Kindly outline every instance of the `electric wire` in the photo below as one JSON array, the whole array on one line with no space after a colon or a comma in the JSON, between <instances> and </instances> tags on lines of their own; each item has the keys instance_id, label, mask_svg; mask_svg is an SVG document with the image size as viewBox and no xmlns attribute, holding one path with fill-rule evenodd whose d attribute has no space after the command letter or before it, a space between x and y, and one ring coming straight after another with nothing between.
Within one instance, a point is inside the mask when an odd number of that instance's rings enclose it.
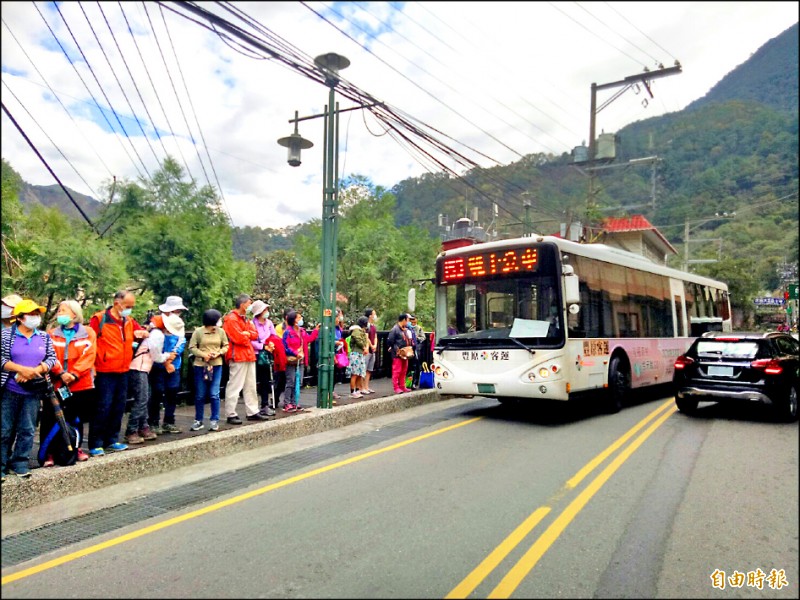
<instances>
[{"instance_id":1,"label":"electric wire","mask_svg":"<svg viewBox=\"0 0 800 600\"><path fill-rule=\"evenodd\" d=\"M45 128L41 126L25 105L11 89L7 82L3 78L2 83L31 119L47 138L53 146L66 161L75 173L92 193L95 198L99 198L97 193L81 174L74 165L55 142L53 140L47 132Z\"/></svg>"},{"instance_id":2,"label":"electric wire","mask_svg":"<svg viewBox=\"0 0 800 600\"><path fill-rule=\"evenodd\" d=\"M210 186L210 180L206 171L190 127L173 79L156 33L155 28L148 12L146 2L142 2L143 7L157 47L163 63L174 94L189 135L190 139L199 159L200 165L207 181Z\"/></svg>"},{"instance_id":3,"label":"electric wire","mask_svg":"<svg viewBox=\"0 0 800 600\"><path fill-rule=\"evenodd\" d=\"M628 19L624 15L618 11L608 2L603 2L611 9L634 28L638 32L645 37L654 44L660 49L667 54L675 61L678 59L644 32L637 27Z\"/></svg>"},{"instance_id":4,"label":"electric wire","mask_svg":"<svg viewBox=\"0 0 800 600\"><path fill-rule=\"evenodd\" d=\"M94 224L73 197L69 190L61 181L42 155L4 104L0 100L0 106L34 152L62 189L69 199L89 225L93 231L99 235L98 231Z\"/></svg>"},{"instance_id":5,"label":"electric wire","mask_svg":"<svg viewBox=\"0 0 800 600\"><path fill-rule=\"evenodd\" d=\"M206 142L198 117L191 98L191 94L186 83L176 49L173 43L162 7L159 4L159 9L170 46L188 99L190 108L195 120L208 160L210 166L215 178L224 209L230 222L232 223L232 217L227 205L221 185L209 151ZM198 150L198 158L200 157Z\"/></svg>"},{"instance_id":6,"label":"electric wire","mask_svg":"<svg viewBox=\"0 0 800 600\"><path fill-rule=\"evenodd\" d=\"M138 152L130 137L122 124L118 114L114 108L95 72L72 31L57 2L53 2L55 7L66 27L76 46L84 60L90 72L94 78L110 109L114 115L124 134L131 146L135 154L141 163L148 179L152 179L150 174L144 162Z\"/></svg>"},{"instance_id":7,"label":"electric wire","mask_svg":"<svg viewBox=\"0 0 800 600\"><path fill-rule=\"evenodd\" d=\"M88 85L81 75L74 63L70 58L69 55L44 16L39 9L35 2L33 4L49 31L69 63L71 65L94 102L97 108L114 136L120 143L124 150L140 177L144 177L141 170L124 143L119 137L117 133L97 99L90 89Z\"/></svg>"},{"instance_id":8,"label":"electric wire","mask_svg":"<svg viewBox=\"0 0 800 600\"><path fill-rule=\"evenodd\" d=\"M117 3L124 19L129 33L137 50L140 60L153 90L155 96L176 146L178 153L182 160L187 173L190 179L194 179L184 155L178 142L178 137L175 133L163 104L157 88L154 83L146 62L135 36L127 16L123 8L122 3L118 0ZM155 131L159 132L157 126Z\"/></svg>"},{"instance_id":9,"label":"electric wire","mask_svg":"<svg viewBox=\"0 0 800 600\"><path fill-rule=\"evenodd\" d=\"M77 2L78 5L97 43L122 94L130 110L132 115L155 159L157 165L161 162L148 137L128 97L126 92L119 79L108 55L83 6L83 3Z\"/></svg>"},{"instance_id":10,"label":"electric wire","mask_svg":"<svg viewBox=\"0 0 800 600\"><path fill-rule=\"evenodd\" d=\"M42 80L50 92L65 112L83 138L86 143L87 147L91 148L98 160L108 172L109 176L113 177L113 173L95 148L94 144L90 142L72 115L62 101L59 96L43 75L4 19L0 19L5 26L12 38L17 44L24 55L33 67L36 72ZM36 83L26 78L22 78L31 83Z\"/></svg>"},{"instance_id":11,"label":"electric wire","mask_svg":"<svg viewBox=\"0 0 800 600\"><path fill-rule=\"evenodd\" d=\"M347 21L402 58L407 62L457 94L462 95L457 89L418 64L408 59L393 48L381 40L374 34L369 32L331 7L326 5L327 9ZM476 101L471 99L473 104L499 120L505 125L555 154L560 154L556 150L531 136ZM499 99L490 95L489 98L517 117L562 145L564 143L553 136ZM361 6L357 1L355 4L364 12L374 18L387 29L413 45L414 43L404 35L393 28L387 23ZM451 68L438 58L420 46L419 49L434 61L446 69ZM465 97L472 99L472 95L467 94ZM563 146L570 147L569 143Z\"/></svg>"},{"instance_id":12,"label":"electric wire","mask_svg":"<svg viewBox=\"0 0 800 600\"><path fill-rule=\"evenodd\" d=\"M428 90L424 88L383 59L376 54L369 48L360 42L329 19L310 6L305 2L301 0L301 4L320 18L371 54L378 60L393 71L408 81L415 87L458 116L468 123L511 152L522 159L524 155L470 120L460 112L444 102L434 94ZM337 15L336 11L329 9Z\"/></svg>"},{"instance_id":13,"label":"electric wire","mask_svg":"<svg viewBox=\"0 0 800 600\"><path fill-rule=\"evenodd\" d=\"M146 113L152 127L160 143L165 157L168 153L158 130L158 129L139 88L117 39L102 7L101 2L97 1L98 8L108 29L133 85L135 90Z\"/></svg>"},{"instance_id":14,"label":"electric wire","mask_svg":"<svg viewBox=\"0 0 800 600\"><path fill-rule=\"evenodd\" d=\"M607 29L641 52L647 56L652 60L654 65L659 65L660 61L651 54L618 32L586 8L576 1L573 3Z\"/></svg>"}]
</instances>

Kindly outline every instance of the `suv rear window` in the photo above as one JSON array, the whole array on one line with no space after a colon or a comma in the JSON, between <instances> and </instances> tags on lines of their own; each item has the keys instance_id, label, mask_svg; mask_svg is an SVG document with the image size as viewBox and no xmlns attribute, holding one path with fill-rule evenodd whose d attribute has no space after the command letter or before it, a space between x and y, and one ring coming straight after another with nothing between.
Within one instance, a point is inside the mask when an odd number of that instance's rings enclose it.
<instances>
[{"instance_id":1,"label":"suv rear window","mask_svg":"<svg viewBox=\"0 0 800 600\"><path fill-rule=\"evenodd\" d=\"M756 357L759 349L759 345L757 341L748 340L736 341L701 340L703 341L698 341L697 348L698 355L712 355L735 359L752 359Z\"/></svg>"}]
</instances>

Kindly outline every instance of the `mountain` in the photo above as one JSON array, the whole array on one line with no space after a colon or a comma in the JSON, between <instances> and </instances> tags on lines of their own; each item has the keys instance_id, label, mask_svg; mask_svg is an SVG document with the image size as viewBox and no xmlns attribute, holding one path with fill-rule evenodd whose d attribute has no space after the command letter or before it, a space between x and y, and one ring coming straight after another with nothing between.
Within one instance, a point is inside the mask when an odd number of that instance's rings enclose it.
<instances>
[{"instance_id":1,"label":"mountain","mask_svg":"<svg viewBox=\"0 0 800 600\"><path fill-rule=\"evenodd\" d=\"M721 80L703 97L688 105L686 110L692 110L713 103L718 103L732 100L751 101L780 110L797 112L798 103L798 49L800 42L798 25L797 23L762 46L744 63L732 71Z\"/></svg>"},{"instance_id":2,"label":"mountain","mask_svg":"<svg viewBox=\"0 0 800 600\"><path fill-rule=\"evenodd\" d=\"M33 205L40 204L44 206L57 208L67 215L79 219L83 219L78 210L59 185L55 184L46 186L29 184L23 181L19 194L19 199L23 208L29 208ZM98 215L104 204L89 196L82 194L70 189L70 193L80 207L91 220Z\"/></svg>"}]
</instances>

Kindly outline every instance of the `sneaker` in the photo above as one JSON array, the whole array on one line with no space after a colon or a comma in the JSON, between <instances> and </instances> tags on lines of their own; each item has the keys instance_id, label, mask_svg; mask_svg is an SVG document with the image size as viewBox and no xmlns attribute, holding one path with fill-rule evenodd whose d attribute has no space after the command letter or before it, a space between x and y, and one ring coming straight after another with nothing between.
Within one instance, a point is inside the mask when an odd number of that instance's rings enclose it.
<instances>
[{"instance_id":1,"label":"sneaker","mask_svg":"<svg viewBox=\"0 0 800 600\"><path fill-rule=\"evenodd\" d=\"M367 389L368 390L360 390L360 393L363 397L363 395L368 395L372 393L371 391Z\"/></svg>"},{"instance_id":2,"label":"sneaker","mask_svg":"<svg viewBox=\"0 0 800 600\"><path fill-rule=\"evenodd\" d=\"M85 461L89 459L89 455L82 450L83 449L78 449L77 454L77 462L81 462Z\"/></svg>"},{"instance_id":3,"label":"sneaker","mask_svg":"<svg viewBox=\"0 0 800 600\"><path fill-rule=\"evenodd\" d=\"M52 455L47 455L46 459L42 465L43 468L52 467L56 466L55 465Z\"/></svg>"},{"instance_id":4,"label":"sneaker","mask_svg":"<svg viewBox=\"0 0 800 600\"><path fill-rule=\"evenodd\" d=\"M203 421L195 420L193 424L190 428L190 431L198 431L204 429Z\"/></svg>"},{"instance_id":5,"label":"sneaker","mask_svg":"<svg viewBox=\"0 0 800 600\"><path fill-rule=\"evenodd\" d=\"M209 431L219 431L219 427L218 422L217 420L211 420L210 423L209 427Z\"/></svg>"},{"instance_id":6,"label":"sneaker","mask_svg":"<svg viewBox=\"0 0 800 600\"><path fill-rule=\"evenodd\" d=\"M363 397L360 392L356 391L356 392L350 394L350 398L355 399L359 399Z\"/></svg>"},{"instance_id":7,"label":"sneaker","mask_svg":"<svg viewBox=\"0 0 800 600\"><path fill-rule=\"evenodd\" d=\"M240 425L242 424L242 420L236 415L234 416L229 416L227 419L227 423L230 424L236 425Z\"/></svg>"},{"instance_id":8,"label":"sneaker","mask_svg":"<svg viewBox=\"0 0 800 600\"><path fill-rule=\"evenodd\" d=\"M374 390L370 388L368 388L369 393L376 393L375 390Z\"/></svg>"},{"instance_id":9,"label":"sneaker","mask_svg":"<svg viewBox=\"0 0 800 600\"><path fill-rule=\"evenodd\" d=\"M332 396L334 400L338 400L341 399L340 395L338 393L334 392L333 392Z\"/></svg>"},{"instance_id":10,"label":"sneaker","mask_svg":"<svg viewBox=\"0 0 800 600\"><path fill-rule=\"evenodd\" d=\"M148 426L138 432L139 436L146 441L151 441L157 439L157 433L152 429Z\"/></svg>"},{"instance_id":11,"label":"sneaker","mask_svg":"<svg viewBox=\"0 0 800 600\"><path fill-rule=\"evenodd\" d=\"M413 390L409 388L405 388L401 391L408 393L406 392L410 392Z\"/></svg>"},{"instance_id":12,"label":"sneaker","mask_svg":"<svg viewBox=\"0 0 800 600\"><path fill-rule=\"evenodd\" d=\"M292 404L286 404L284 407L284 412L291 413L291 412L295 412L298 410L296 405Z\"/></svg>"},{"instance_id":13,"label":"sneaker","mask_svg":"<svg viewBox=\"0 0 800 600\"><path fill-rule=\"evenodd\" d=\"M99 447L100 448L94 448L89 450L89 455L93 457L105 456L105 452L103 448Z\"/></svg>"},{"instance_id":14,"label":"sneaker","mask_svg":"<svg viewBox=\"0 0 800 600\"><path fill-rule=\"evenodd\" d=\"M260 410L260 414L262 414L268 417L272 417L276 414L275 410L268 406Z\"/></svg>"},{"instance_id":15,"label":"sneaker","mask_svg":"<svg viewBox=\"0 0 800 600\"><path fill-rule=\"evenodd\" d=\"M128 449L128 445L117 442L105 448L106 453L107 452L112 452L123 451Z\"/></svg>"},{"instance_id":16,"label":"sneaker","mask_svg":"<svg viewBox=\"0 0 800 600\"><path fill-rule=\"evenodd\" d=\"M263 421L268 419L267 415L263 414L259 412L252 415L247 416L246 419L249 421Z\"/></svg>"},{"instance_id":17,"label":"sneaker","mask_svg":"<svg viewBox=\"0 0 800 600\"><path fill-rule=\"evenodd\" d=\"M150 429L156 436L164 434L163 433L162 429L160 426L156 425L157 426L151 426Z\"/></svg>"},{"instance_id":18,"label":"sneaker","mask_svg":"<svg viewBox=\"0 0 800 600\"><path fill-rule=\"evenodd\" d=\"M179 434L183 431L174 424L168 423L163 423L161 429L163 434L169 433L174 434Z\"/></svg>"},{"instance_id":19,"label":"sneaker","mask_svg":"<svg viewBox=\"0 0 800 600\"><path fill-rule=\"evenodd\" d=\"M142 444L146 440L137 433L136 432L125 435L125 441L130 445Z\"/></svg>"}]
</instances>

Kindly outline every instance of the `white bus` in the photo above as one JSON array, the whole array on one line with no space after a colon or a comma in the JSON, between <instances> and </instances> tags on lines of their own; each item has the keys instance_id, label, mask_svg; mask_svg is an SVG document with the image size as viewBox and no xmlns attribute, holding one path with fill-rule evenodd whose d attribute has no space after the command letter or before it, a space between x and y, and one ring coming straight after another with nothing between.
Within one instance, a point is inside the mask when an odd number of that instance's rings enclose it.
<instances>
[{"instance_id":1,"label":"white bus","mask_svg":"<svg viewBox=\"0 0 800 600\"><path fill-rule=\"evenodd\" d=\"M500 400L568 400L588 392L601 391L610 412L618 412L630 389L671 382L675 358L687 350L694 338L709 330L731 331L731 314L726 284L651 262L642 256L600 244L580 244L556 237L536 236L475 244L442 252L436 262L436 341L434 351L435 385L444 394L491 396Z\"/></svg>"}]
</instances>

